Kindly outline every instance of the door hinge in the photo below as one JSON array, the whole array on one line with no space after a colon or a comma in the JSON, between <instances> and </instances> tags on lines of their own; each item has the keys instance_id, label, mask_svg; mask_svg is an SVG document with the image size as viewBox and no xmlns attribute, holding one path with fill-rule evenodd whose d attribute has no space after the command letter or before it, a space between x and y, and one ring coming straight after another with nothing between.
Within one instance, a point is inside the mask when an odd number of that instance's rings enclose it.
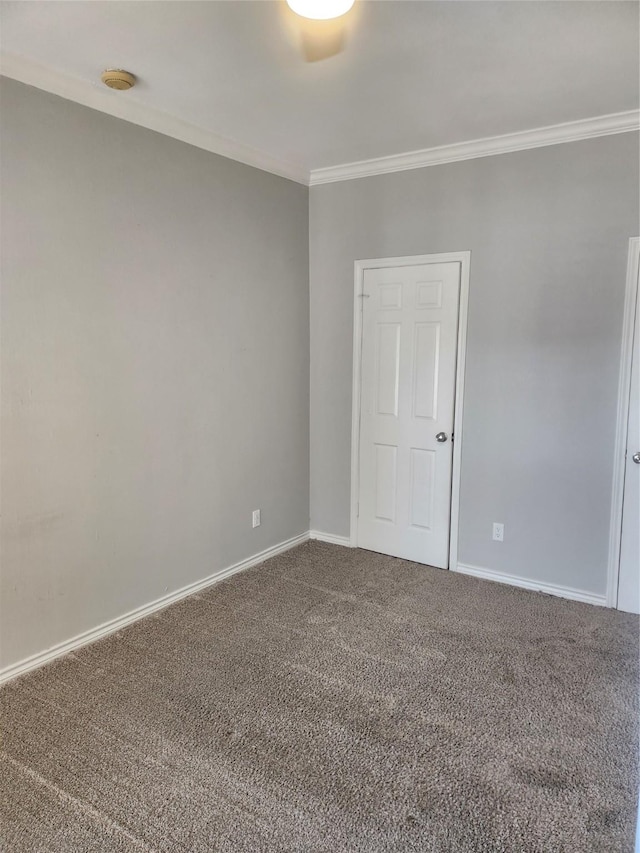
<instances>
[{"instance_id":1,"label":"door hinge","mask_svg":"<svg viewBox=\"0 0 640 853\"><path fill-rule=\"evenodd\" d=\"M359 298L370 298L370 295L365 293L358 294Z\"/></svg>"}]
</instances>

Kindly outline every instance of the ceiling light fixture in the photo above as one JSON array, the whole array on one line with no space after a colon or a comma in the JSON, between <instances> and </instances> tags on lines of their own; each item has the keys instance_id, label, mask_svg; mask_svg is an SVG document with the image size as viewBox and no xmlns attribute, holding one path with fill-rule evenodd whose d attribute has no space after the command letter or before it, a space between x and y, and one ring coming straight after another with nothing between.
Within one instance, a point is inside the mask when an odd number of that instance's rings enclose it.
<instances>
[{"instance_id":1,"label":"ceiling light fixture","mask_svg":"<svg viewBox=\"0 0 640 853\"><path fill-rule=\"evenodd\" d=\"M318 20L327 20L339 17L347 13L354 4L354 0L286 0L289 7L297 14L306 18Z\"/></svg>"}]
</instances>

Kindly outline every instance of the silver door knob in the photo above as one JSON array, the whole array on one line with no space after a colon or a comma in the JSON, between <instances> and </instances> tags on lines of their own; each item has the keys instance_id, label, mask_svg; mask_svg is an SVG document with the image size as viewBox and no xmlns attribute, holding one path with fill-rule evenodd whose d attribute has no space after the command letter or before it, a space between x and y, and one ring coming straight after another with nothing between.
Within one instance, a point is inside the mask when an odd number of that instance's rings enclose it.
<instances>
[{"instance_id":1,"label":"silver door knob","mask_svg":"<svg viewBox=\"0 0 640 853\"><path fill-rule=\"evenodd\" d=\"M435 437L437 442L442 443L446 442L448 437L446 433L444 432L439 432Z\"/></svg>"},{"instance_id":2,"label":"silver door knob","mask_svg":"<svg viewBox=\"0 0 640 853\"><path fill-rule=\"evenodd\" d=\"M640 464L640 452L636 452L632 457L634 463L635 462L636 464Z\"/></svg>"}]
</instances>

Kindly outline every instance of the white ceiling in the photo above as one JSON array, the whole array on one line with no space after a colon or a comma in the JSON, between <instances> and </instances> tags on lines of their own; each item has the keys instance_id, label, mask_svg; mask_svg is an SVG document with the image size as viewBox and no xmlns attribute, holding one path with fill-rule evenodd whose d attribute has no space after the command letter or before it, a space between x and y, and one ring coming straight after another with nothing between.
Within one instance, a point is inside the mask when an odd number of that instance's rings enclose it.
<instances>
[{"instance_id":1,"label":"white ceiling","mask_svg":"<svg viewBox=\"0 0 640 853\"><path fill-rule=\"evenodd\" d=\"M263 154L265 161L288 163L292 174L335 165L553 125L639 108L638 3L612 0L601 2L496 2L359 0L344 21L345 46L341 52L317 62L306 61L301 45L301 20L289 12L283 0L208 0L204 2L96 2L6 2L1 3L1 43L8 74L109 111L116 98L130 116L137 110L160 113ZM104 67L126 68L139 76L139 86L127 93L108 92L98 81ZM12 73L11 67L38 68L38 74Z\"/></svg>"}]
</instances>

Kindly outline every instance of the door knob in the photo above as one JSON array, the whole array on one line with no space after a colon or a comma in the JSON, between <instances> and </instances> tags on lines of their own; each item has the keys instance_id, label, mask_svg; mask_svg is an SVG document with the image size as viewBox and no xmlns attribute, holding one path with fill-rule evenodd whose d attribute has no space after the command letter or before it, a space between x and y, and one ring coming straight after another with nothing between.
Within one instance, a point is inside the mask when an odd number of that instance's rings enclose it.
<instances>
[{"instance_id":1,"label":"door knob","mask_svg":"<svg viewBox=\"0 0 640 853\"><path fill-rule=\"evenodd\" d=\"M634 463L635 462L636 464L640 464L640 452L636 452L632 457Z\"/></svg>"},{"instance_id":2,"label":"door knob","mask_svg":"<svg viewBox=\"0 0 640 853\"><path fill-rule=\"evenodd\" d=\"M446 442L447 440L447 434L444 432L439 432L435 437L437 442L442 443Z\"/></svg>"}]
</instances>

